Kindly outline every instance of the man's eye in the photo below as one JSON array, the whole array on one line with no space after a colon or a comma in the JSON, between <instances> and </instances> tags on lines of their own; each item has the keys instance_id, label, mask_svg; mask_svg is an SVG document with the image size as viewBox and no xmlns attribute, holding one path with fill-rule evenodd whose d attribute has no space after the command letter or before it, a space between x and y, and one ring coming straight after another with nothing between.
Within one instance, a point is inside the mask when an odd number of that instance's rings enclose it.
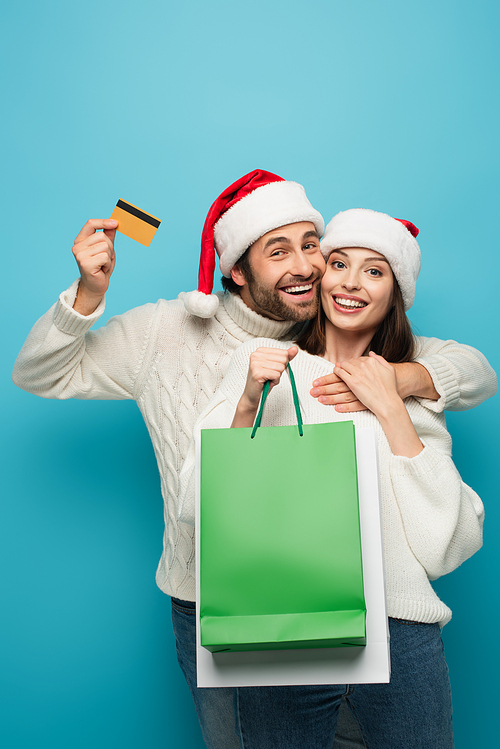
<instances>
[{"instance_id":1,"label":"man's eye","mask_svg":"<svg viewBox=\"0 0 500 749\"><path fill-rule=\"evenodd\" d=\"M282 255L285 252L282 250L276 250L271 253L271 257Z\"/></svg>"},{"instance_id":2,"label":"man's eye","mask_svg":"<svg viewBox=\"0 0 500 749\"><path fill-rule=\"evenodd\" d=\"M317 244L312 242L313 243L309 243L305 245L304 246L304 250L313 248L313 249L317 248Z\"/></svg>"}]
</instances>

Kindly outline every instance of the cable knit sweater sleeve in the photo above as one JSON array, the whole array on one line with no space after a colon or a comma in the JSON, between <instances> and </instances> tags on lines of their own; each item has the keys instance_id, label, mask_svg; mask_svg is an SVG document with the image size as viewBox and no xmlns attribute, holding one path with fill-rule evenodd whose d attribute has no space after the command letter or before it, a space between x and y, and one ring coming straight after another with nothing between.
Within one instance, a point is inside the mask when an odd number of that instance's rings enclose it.
<instances>
[{"instance_id":1,"label":"cable knit sweater sleeve","mask_svg":"<svg viewBox=\"0 0 500 749\"><path fill-rule=\"evenodd\" d=\"M16 361L13 374L15 384L27 391L45 398L116 399L130 399L136 397L135 389L158 304L149 304L132 310L122 315L110 319L106 325L96 331L90 331L90 327L99 319L104 310L104 300L91 316L83 316L72 309L78 286L77 280L67 291L62 293L57 303L35 324Z\"/></svg>"},{"instance_id":2,"label":"cable knit sweater sleeve","mask_svg":"<svg viewBox=\"0 0 500 749\"><path fill-rule=\"evenodd\" d=\"M416 337L417 351L416 361L427 369L440 396L438 400L419 399L420 403L431 411L440 412L444 410L461 411L475 407L497 393L497 376L483 354L473 347L450 340L444 341L434 338Z\"/></svg>"},{"instance_id":3,"label":"cable knit sweater sleeve","mask_svg":"<svg viewBox=\"0 0 500 749\"><path fill-rule=\"evenodd\" d=\"M33 327L16 361L13 376L14 382L23 389L45 398L135 398L135 384L146 349L146 340L151 334L160 303L145 305L112 319L102 328L94 332L89 330L105 310L103 301L92 315L85 317L72 310L79 280L62 293L58 301ZM493 395L497 388L496 376L484 356L474 348L451 341L443 341L433 338L417 338L419 354L417 359L430 373L440 397L438 401L421 400L422 405L437 413L444 409L463 410L474 407Z\"/></svg>"}]
</instances>

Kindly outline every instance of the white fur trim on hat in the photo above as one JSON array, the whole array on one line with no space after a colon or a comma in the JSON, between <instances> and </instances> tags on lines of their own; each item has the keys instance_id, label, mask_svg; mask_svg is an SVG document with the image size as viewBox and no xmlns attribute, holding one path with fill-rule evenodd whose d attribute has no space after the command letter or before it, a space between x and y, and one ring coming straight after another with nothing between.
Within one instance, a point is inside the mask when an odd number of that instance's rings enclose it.
<instances>
[{"instance_id":1,"label":"white fur trim on hat","mask_svg":"<svg viewBox=\"0 0 500 749\"><path fill-rule=\"evenodd\" d=\"M405 309L409 309L413 305L416 283L421 265L419 244L408 229L398 220L386 214L367 209L351 209L337 214L328 224L321 244L322 253L326 259L332 250L353 247L367 248L380 253L388 260L402 292Z\"/></svg>"},{"instance_id":2,"label":"white fur trim on hat","mask_svg":"<svg viewBox=\"0 0 500 749\"><path fill-rule=\"evenodd\" d=\"M181 292L178 296L178 298L183 300L185 308L191 314L203 318L209 318L216 314L219 304L219 298L214 294L206 294L196 290L188 292Z\"/></svg>"},{"instance_id":3,"label":"white fur trim on hat","mask_svg":"<svg viewBox=\"0 0 500 749\"><path fill-rule=\"evenodd\" d=\"M232 268L251 245L266 233L285 225L305 221L312 222L321 238L324 230L324 222L322 216L313 207L307 198L304 188L298 183L287 181L278 181L259 187L240 200L225 213L215 225L214 231L215 243L220 259L220 269L224 276L229 277Z\"/></svg>"}]
</instances>

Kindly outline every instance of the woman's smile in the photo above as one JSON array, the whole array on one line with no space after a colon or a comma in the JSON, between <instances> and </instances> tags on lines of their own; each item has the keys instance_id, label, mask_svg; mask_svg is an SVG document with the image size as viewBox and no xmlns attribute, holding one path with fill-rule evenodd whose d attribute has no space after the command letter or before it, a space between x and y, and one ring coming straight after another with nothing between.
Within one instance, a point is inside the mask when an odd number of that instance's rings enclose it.
<instances>
[{"instance_id":1,"label":"woman's smile","mask_svg":"<svg viewBox=\"0 0 500 749\"><path fill-rule=\"evenodd\" d=\"M358 297L339 293L332 295L333 302L335 309L340 312L349 314L357 312L367 306L368 302Z\"/></svg>"}]
</instances>

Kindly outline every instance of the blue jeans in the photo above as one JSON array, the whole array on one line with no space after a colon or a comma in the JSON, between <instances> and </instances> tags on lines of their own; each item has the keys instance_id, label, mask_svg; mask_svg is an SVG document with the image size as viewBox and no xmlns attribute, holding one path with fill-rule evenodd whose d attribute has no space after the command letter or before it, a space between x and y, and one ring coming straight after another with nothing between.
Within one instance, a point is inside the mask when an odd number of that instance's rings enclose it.
<instances>
[{"instance_id":1,"label":"blue jeans","mask_svg":"<svg viewBox=\"0 0 500 749\"><path fill-rule=\"evenodd\" d=\"M343 744L334 744L339 708L344 697L360 725L365 745L370 749L453 749L451 695L447 669L438 625L410 623L390 619L392 676L390 684L242 688L228 689L196 688L195 634L195 604L172 599L174 631L176 637L178 659L192 692L205 742L210 749L331 749L341 745L349 746L349 739ZM364 746L355 741L353 746Z\"/></svg>"},{"instance_id":2,"label":"blue jeans","mask_svg":"<svg viewBox=\"0 0 500 749\"><path fill-rule=\"evenodd\" d=\"M198 688L196 678L195 611L195 603L172 599L172 616L177 645L177 656L192 694L205 742L209 749L240 749L241 743L236 733L234 706L235 690L231 688ZM332 749L364 749L365 745L358 724L344 697L340 706L335 738Z\"/></svg>"}]
</instances>

